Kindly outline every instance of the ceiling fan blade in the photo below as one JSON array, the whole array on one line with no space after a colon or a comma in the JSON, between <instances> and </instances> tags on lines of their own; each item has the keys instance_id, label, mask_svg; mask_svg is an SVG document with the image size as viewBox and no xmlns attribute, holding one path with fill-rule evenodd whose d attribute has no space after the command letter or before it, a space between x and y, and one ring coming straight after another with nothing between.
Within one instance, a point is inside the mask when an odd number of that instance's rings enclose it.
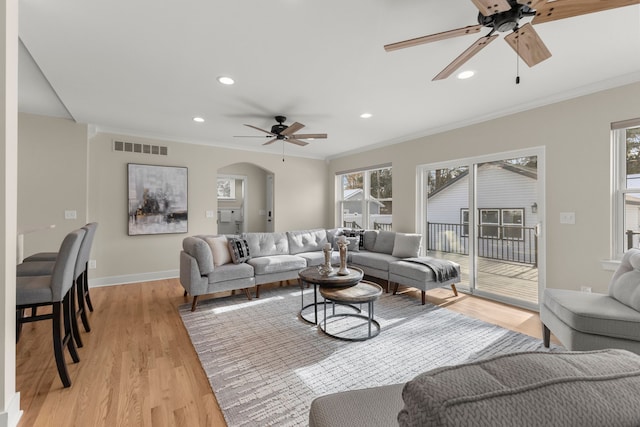
<instances>
[{"instance_id":1,"label":"ceiling fan blade","mask_svg":"<svg viewBox=\"0 0 640 427\"><path fill-rule=\"evenodd\" d=\"M276 141L277 141L277 138L274 138L270 140L263 144L261 145L267 145L271 144Z\"/></svg>"},{"instance_id":2,"label":"ceiling fan blade","mask_svg":"<svg viewBox=\"0 0 640 427\"><path fill-rule=\"evenodd\" d=\"M305 146L309 144L308 142L299 140L294 138L287 138L286 141L300 146Z\"/></svg>"},{"instance_id":3,"label":"ceiling fan blade","mask_svg":"<svg viewBox=\"0 0 640 427\"><path fill-rule=\"evenodd\" d=\"M274 136L275 136L272 132L265 130L249 124L243 124L246 126L257 130L268 134Z\"/></svg>"},{"instance_id":4,"label":"ceiling fan blade","mask_svg":"<svg viewBox=\"0 0 640 427\"><path fill-rule=\"evenodd\" d=\"M535 10L543 4L547 2L547 0L516 0L517 3L528 6L531 9Z\"/></svg>"},{"instance_id":5,"label":"ceiling fan blade","mask_svg":"<svg viewBox=\"0 0 640 427\"><path fill-rule=\"evenodd\" d=\"M511 9L510 3L506 0L471 0L474 4L480 11L484 16L490 16L497 13L507 11Z\"/></svg>"},{"instance_id":6,"label":"ceiling fan blade","mask_svg":"<svg viewBox=\"0 0 640 427\"><path fill-rule=\"evenodd\" d=\"M300 139L324 139L328 138L326 133L321 134L319 133L317 134L294 134L295 138Z\"/></svg>"},{"instance_id":7,"label":"ceiling fan blade","mask_svg":"<svg viewBox=\"0 0 640 427\"><path fill-rule=\"evenodd\" d=\"M505 40L524 61L530 68L552 56L550 52L530 23L527 23L515 31L505 37Z\"/></svg>"},{"instance_id":8,"label":"ceiling fan blade","mask_svg":"<svg viewBox=\"0 0 640 427\"><path fill-rule=\"evenodd\" d=\"M232 137L250 138L268 138L274 136L272 135L235 135Z\"/></svg>"},{"instance_id":9,"label":"ceiling fan blade","mask_svg":"<svg viewBox=\"0 0 640 427\"><path fill-rule=\"evenodd\" d=\"M478 32L484 27L481 25L474 25L461 28L416 38L390 44L384 46L385 51L389 52L396 50L437 41Z\"/></svg>"},{"instance_id":10,"label":"ceiling fan blade","mask_svg":"<svg viewBox=\"0 0 640 427\"><path fill-rule=\"evenodd\" d=\"M299 130L305 127L306 126L302 124L297 122L294 122L294 123L281 132L280 131L280 135L289 136L293 134Z\"/></svg>"},{"instance_id":11,"label":"ceiling fan blade","mask_svg":"<svg viewBox=\"0 0 640 427\"><path fill-rule=\"evenodd\" d=\"M495 40L498 36L497 34L493 34L495 35L482 37L473 44L468 48L437 75L432 79L433 81L438 80L444 79L448 77L471 58L490 43Z\"/></svg>"},{"instance_id":12,"label":"ceiling fan blade","mask_svg":"<svg viewBox=\"0 0 640 427\"><path fill-rule=\"evenodd\" d=\"M640 0L557 0L552 2L548 2L537 9L536 8L536 15L531 23L536 24L597 12L632 5L640 4Z\"/></svg>"}]
</instances>

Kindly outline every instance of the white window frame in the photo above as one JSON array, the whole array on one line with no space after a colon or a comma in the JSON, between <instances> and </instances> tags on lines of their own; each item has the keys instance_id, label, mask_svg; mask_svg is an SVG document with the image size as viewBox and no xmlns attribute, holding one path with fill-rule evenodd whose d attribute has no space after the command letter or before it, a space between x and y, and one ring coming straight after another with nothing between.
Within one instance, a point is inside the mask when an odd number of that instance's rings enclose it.
<instances>
[{"instance_id":1,"label":"white window frame","mask_svg":"<svg viewBox=\"0 0 640 427\"><path fill-rule=\"evenodd\" d=\"M502 234L501 238L504 240L515 240L520 241L524 240L523 229L525 221L525 209L521 208L502 208L500 211L500 217ZM506 212L519 212L521 217L522 221L521 223L511 223L505 221L504 216ZM513 230L519 230L519 237L506 236L508 229L510 233Z\"/></svg>"},{"instance_id":2,"label":"white window frame","mask_svg":"<svg viewBox=\"0 0 640 427\"><path fill-rule=\"evenodd\" d=\"M370 223L370 214L369 210L371 193L371 183L370 172L377 171L383 169L392 169L392 164L383 164L364 168L337 172L336 173L335 181L336 183L336 202L337 210L336 214L337 222L336 227L343 227L344 223L344 191L342 183L342 177L346 175L359 173L363 173L363 188L362 211L362 228L367 229L373 228L373 222ZM380 201L389 200L393 201L393 197L390 199L379 199Z\"/></svg>"},{"instance_id":3,"label":"white window frame","mask_svg":"<svg viewBox=\"0 0 640 427\"><path fill-rule=\"evenodd\" d=\"M611 176L612 212L612 245L611 254L614 259L621 259L626 251L625 220L625 195L629 193L640 193L640 188L627 188L626 180L626 135L627 129L640 127L640 118L611 123L611 157L612 161L611 168L612 172Z\"/></svg>"}]
</instances>

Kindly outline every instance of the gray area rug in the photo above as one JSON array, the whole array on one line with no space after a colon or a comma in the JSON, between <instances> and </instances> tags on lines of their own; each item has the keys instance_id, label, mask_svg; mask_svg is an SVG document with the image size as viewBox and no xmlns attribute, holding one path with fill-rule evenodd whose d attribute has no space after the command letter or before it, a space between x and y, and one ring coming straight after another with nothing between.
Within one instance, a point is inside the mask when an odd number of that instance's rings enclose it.
<instances>
[{"instance_id":1,"label":"gray area rug","mask_svg":"<svg viewBox=\"0 0 640 427\"><path fill-rule=\"evenodd\" d=\"M360 342L341 341L324 335L316 326L303 322L298 316L301 306L300 288L295 285L261 291L261 298L250 301L243 295L201 301L196 312L190 312L190 303L180 307L181 316L227 422L229 426L299 426L308 424L308 411L312 400L318 396L339 391L406 382L420 373L437 367L456 364L497 354L520 351L547 351L540 340L430 305L423 306L416 299L402 295L383 294L375 304L375 317L381 325L381 332L376 338ZM305 304L313 300L312 289L305 289ZM305 316L313 318L313 310L305 310Z\"/></svg>"}]
</instances>

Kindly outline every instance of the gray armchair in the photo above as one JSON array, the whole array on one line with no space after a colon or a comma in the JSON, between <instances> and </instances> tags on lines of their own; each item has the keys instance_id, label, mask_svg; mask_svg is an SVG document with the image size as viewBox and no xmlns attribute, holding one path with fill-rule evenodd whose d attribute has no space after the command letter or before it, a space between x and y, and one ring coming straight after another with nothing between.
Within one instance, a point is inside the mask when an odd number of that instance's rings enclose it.
<instances>
[{"instance_id":1,"label":"gray armchair","mask_svg":"<svg viewBox=\"0 0 640 427\"><path fill-rule=\"evenodd\" d=\"M624 349L640 354L640 249L630 249L624 256L610 283L608 294L590 293L569 290L553 289L545 289L540 309L540 317L543 324L543 337L545 346L549 347L550 331L554 334L567 350L580 351L614 348Z\"/></svg>"}]
</instances>

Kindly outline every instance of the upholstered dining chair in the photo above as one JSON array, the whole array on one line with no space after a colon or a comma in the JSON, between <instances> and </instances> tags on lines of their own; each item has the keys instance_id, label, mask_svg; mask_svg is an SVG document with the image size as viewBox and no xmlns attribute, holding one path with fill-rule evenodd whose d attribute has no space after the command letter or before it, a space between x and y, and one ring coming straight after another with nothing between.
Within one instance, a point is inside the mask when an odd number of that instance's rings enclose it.
<instances>
[{"instance_id":1,"label":"upholstered dining chair","mask_svg":"<svg viewBox=\"0 0 640 427\"><path fill-rule=\"evenodd\" d=\"M72 306L72 312L77 313L72 320L72 329L75 342L77 347L84 347L81 338L77 321L79 315L86 332L90 332L91 328L87 317L85 300L88 295L88 278L87 271L91 248L97 227L97 223L91 223L82 227L86 232L81 244L75 266L73 279L74 283L74 287L71 291L73 295L78 297L71 300ZM55 256L53 261L40 260L40 261L34 259L22 263L17 266L16 273L18 277L25 276L32 276L51 275L55 264ZM57 257L57 252L45 253L48 254L55 254ZM77 308L75 305L77 300Z\"/></svg>"},{"instance_id":2,"label":"upholstered dining chair","mask_svg":"<svg viewBox=\"0 0 640 427\"><path fill-rule=\"evenodd\" d=\"M68 234L63 241L58 252L53 270L51 275L16 277L16 341L19 340L22 324L42 320L52 320L53 349L58 372L64 387L69 387L71 383L67 369L64 354L64 347L66 346L74 363L79 363L79 358L74 343L71 322L75 316L72 312L72 292L74 280L74 272L81 243L86 232L84 229L78 229ZM52 306L52 312L24 317L24 310L28 308L40 307L43 306Z\"/></svg>"},{"instance_id":3,"label":"upholstered dining chair","mask_svg":"<svg viewBox=\"0 0 640 427\"><path fill-rule=\"evenodd\" d=\"M23 264L26 262L36 262L55 261L58 252L38 252L40 253L33 254L27 257L23 260ZM77 292L84 296L86 304L92 313L94 310L89 292L88 279L88 264L89 258L87 258L87 262L85 266L82 291ZM94 222L84 225L90 234L89 252L98 226L98 222ZM90 251L87 255L90 256Z\"/></svg>"}]
</instances>

